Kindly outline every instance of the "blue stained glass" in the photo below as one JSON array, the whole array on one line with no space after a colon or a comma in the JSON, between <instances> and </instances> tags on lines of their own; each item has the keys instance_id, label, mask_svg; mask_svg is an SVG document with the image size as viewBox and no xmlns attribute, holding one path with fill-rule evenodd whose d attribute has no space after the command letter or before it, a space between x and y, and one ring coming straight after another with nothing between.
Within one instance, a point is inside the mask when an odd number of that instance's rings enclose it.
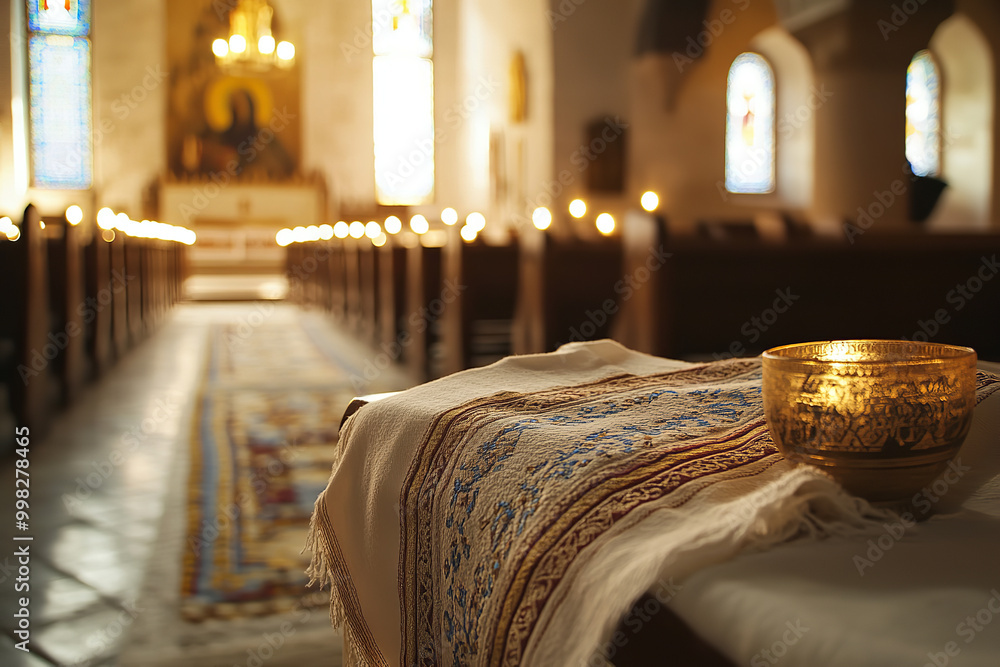
<instances>
[{"instance_id":1,"label":"blue stained glass","mask_svg":"<svg viewBox=\"0 0 1000 667\"><path fill-rule=\"evenodd\" d=\"M28 0L28 19L29 31L37 33L82 36L88 35L90 30L90 0Z\"/></svg>"},{"instance_id":2,"label":"blue stained glass","mask_svg":"<svg viewBox=\"0 0 1000 667\"><path fill-rule=\"evenodd\" d=\"M940 118L940 78L937 66L930 52L925 50L916 54L908 67L906 82L906 120L905 153L914 174L920 176L937 176L940 172L941 163Z\"/></svg>"},{"instance_id":3,"label":"blue stained glass","mask_svg":"<svg viewBox=\"0 0 1000 667\"><path fill-rule=\"evenodd\" d=\"M30 85L30 120L31 152L35 187L70 189L87 189L92 184L92 132L89 40L79 37L57 36L31 36L29 43Z\"/></svg>"},{"instance_id":4,"label":"blue stained glass","mask_svg":"<svg viewBox=\"0 0 1000 667\"><path fill-rule=\"evenodd\" d=\"M766 60L758 54L749 52L739 55L734 61L729 72L727 86L727 118L726 141L726 190L736 193L771 193L775 187L775 124L776 104L773 72Z\"/></svg>"}]
</instances>

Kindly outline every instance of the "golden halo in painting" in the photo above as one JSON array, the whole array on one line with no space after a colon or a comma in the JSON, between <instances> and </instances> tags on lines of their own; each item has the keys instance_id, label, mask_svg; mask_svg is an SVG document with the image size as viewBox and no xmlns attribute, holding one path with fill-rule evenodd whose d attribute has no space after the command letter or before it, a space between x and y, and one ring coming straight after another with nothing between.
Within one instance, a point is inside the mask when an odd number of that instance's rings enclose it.
<instances>
[{"instance_id":1,"label":"golden halo in painting","mask_svg":"<svg viewBox=\"0 0 1000 667\"><path fill-rule=\"evenodd\" d=\"M206 122L213 131L222 132L233 126L234 118L234 105L241 92L243 98L250 101L254 116L253 120L256 127L264 127L271 121L274 108L273 96L268 86L259 79L247 77L224 76L217 79L209 85L204 98Z\"/></svg>"}]
</instances>

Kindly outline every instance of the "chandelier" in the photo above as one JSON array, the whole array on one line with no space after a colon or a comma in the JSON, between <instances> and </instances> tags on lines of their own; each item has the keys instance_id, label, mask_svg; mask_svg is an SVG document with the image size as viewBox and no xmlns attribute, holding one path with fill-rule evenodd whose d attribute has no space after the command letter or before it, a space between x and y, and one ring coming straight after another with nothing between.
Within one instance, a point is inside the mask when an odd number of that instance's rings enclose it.
<instances>
[{"instance_id":1,"label":"chandelier","mask_svg":"<svg viewBox=\"0 0 1000 667\"><path fill-rule=\"evenodd\" d=\"M291 66L295 57L295 46L289 41L276 42L271 29L274 11L265 0L238 0L236 7L230 12L230 34L228 40L219 38L212 43L212 50L219 65L225 67L241 66L259 70L266 70L276 66L286 68Z\"/></svg>"}]
</instances>

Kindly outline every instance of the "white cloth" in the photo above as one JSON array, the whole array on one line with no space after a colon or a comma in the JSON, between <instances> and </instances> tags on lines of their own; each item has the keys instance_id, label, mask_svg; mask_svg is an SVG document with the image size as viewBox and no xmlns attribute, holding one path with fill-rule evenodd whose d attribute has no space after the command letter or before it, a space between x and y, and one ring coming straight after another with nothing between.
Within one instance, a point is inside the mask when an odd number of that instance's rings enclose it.
<instances>
[{"instance_id":1,"label":"white cloth","mask_svg":"<svg viewBox=\"0 0 1000 667\"><path fill-rule=\"evenodd\" d=\"M923 666L995 667L1000 664L1000 391L977 406L972 427L951 476L926 490L912 505L916 525L891 520L873 536L793 541L762 553L743 554L723 564L705 568L682 583L670 607L700 635L737 664L751 665L875 667ZM997 366L980 363L981 367L996 373Z\"/></svg>"},{"instance_id":2,"label":"white cloth","mask_svg":"<svg viewBox=\"0 0 1000 667\"><path fill-rule=\"evenodd\" d=\"M488 367L460 372L369 405L346 423L341 434L342 453L332 475L326 495L328 512L340 542L343 558L351 573L363 614L373 637L390 665L398 664L400 653L400 616L397 574L400 542L399 491L414 454L415 442L421 437L431 417L451 407L502 391L531 392L558 386L588 382L623 373L640 375L682 369L691 364L635 353L611 341L566 344L555 353L510 357ZM316 571L314 575L321 579L324 573Z\"/></svg>"},{"instance_id":3,"label":"white cloth","mask_svg":"<svg viewBox=\"0 0 1000 667\"><path fill-rule=\"evenodd\" d=\"M600 663L609 636L622 616L643 592L682 578L749 548L761 549L795 536L876 530L891 514L874 510L861 500L848 496L832 480L809 468L793 468L781 459L755 469L753 476L716 483L699 492L680 509L664 507L628 524L628 530L610 530L586 548L593 551L582 566L572 565L553 596L559 604L547 605L539 620L545 630L532 638L522 662L539 665ZM529 392L593 381L622 373L641 375L682 369L691 365L632 352L610 341L566 345L555 353L509 358L490 367L466 371L367 406L344 426L340 463L335 464L330 486L317 504L317 514L324 510L338 542L370 638L389 665L399 664L401 619L399 605L400 488L413 459L415 445L427 430L431 417L455 406L501 391ZM313 562L312 574L321 581L332 574L322 555ZM346 620L341 600L334 599L331 612L336 623ZM347 637L355 633L348 623Z\"/></svg>"}]
</instances>

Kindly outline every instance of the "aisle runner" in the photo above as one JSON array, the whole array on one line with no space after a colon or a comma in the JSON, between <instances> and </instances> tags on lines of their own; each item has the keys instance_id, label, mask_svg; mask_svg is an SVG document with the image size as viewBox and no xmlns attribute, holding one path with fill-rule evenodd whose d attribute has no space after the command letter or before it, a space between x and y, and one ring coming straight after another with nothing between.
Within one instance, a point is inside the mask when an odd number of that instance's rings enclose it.
<instances>
[{"instance_id":1,"label":"aisle runner","mask_svg":"<svg viewBox=\"0 0 1000 667\"><path fill-rule=\"evenodd\" d=\"M355 392L349 380L351 373L318 349L298 318L261 322L254 328L247 323L220 325L213 329L206 382L201 391L193 436L188 491L181 612L188 621L276 613L304 604L323 604L322 595L306 592L308 557L299 554L305 540L313 503L328 481L341 413Z\"/></svg>"}]
</instances>

